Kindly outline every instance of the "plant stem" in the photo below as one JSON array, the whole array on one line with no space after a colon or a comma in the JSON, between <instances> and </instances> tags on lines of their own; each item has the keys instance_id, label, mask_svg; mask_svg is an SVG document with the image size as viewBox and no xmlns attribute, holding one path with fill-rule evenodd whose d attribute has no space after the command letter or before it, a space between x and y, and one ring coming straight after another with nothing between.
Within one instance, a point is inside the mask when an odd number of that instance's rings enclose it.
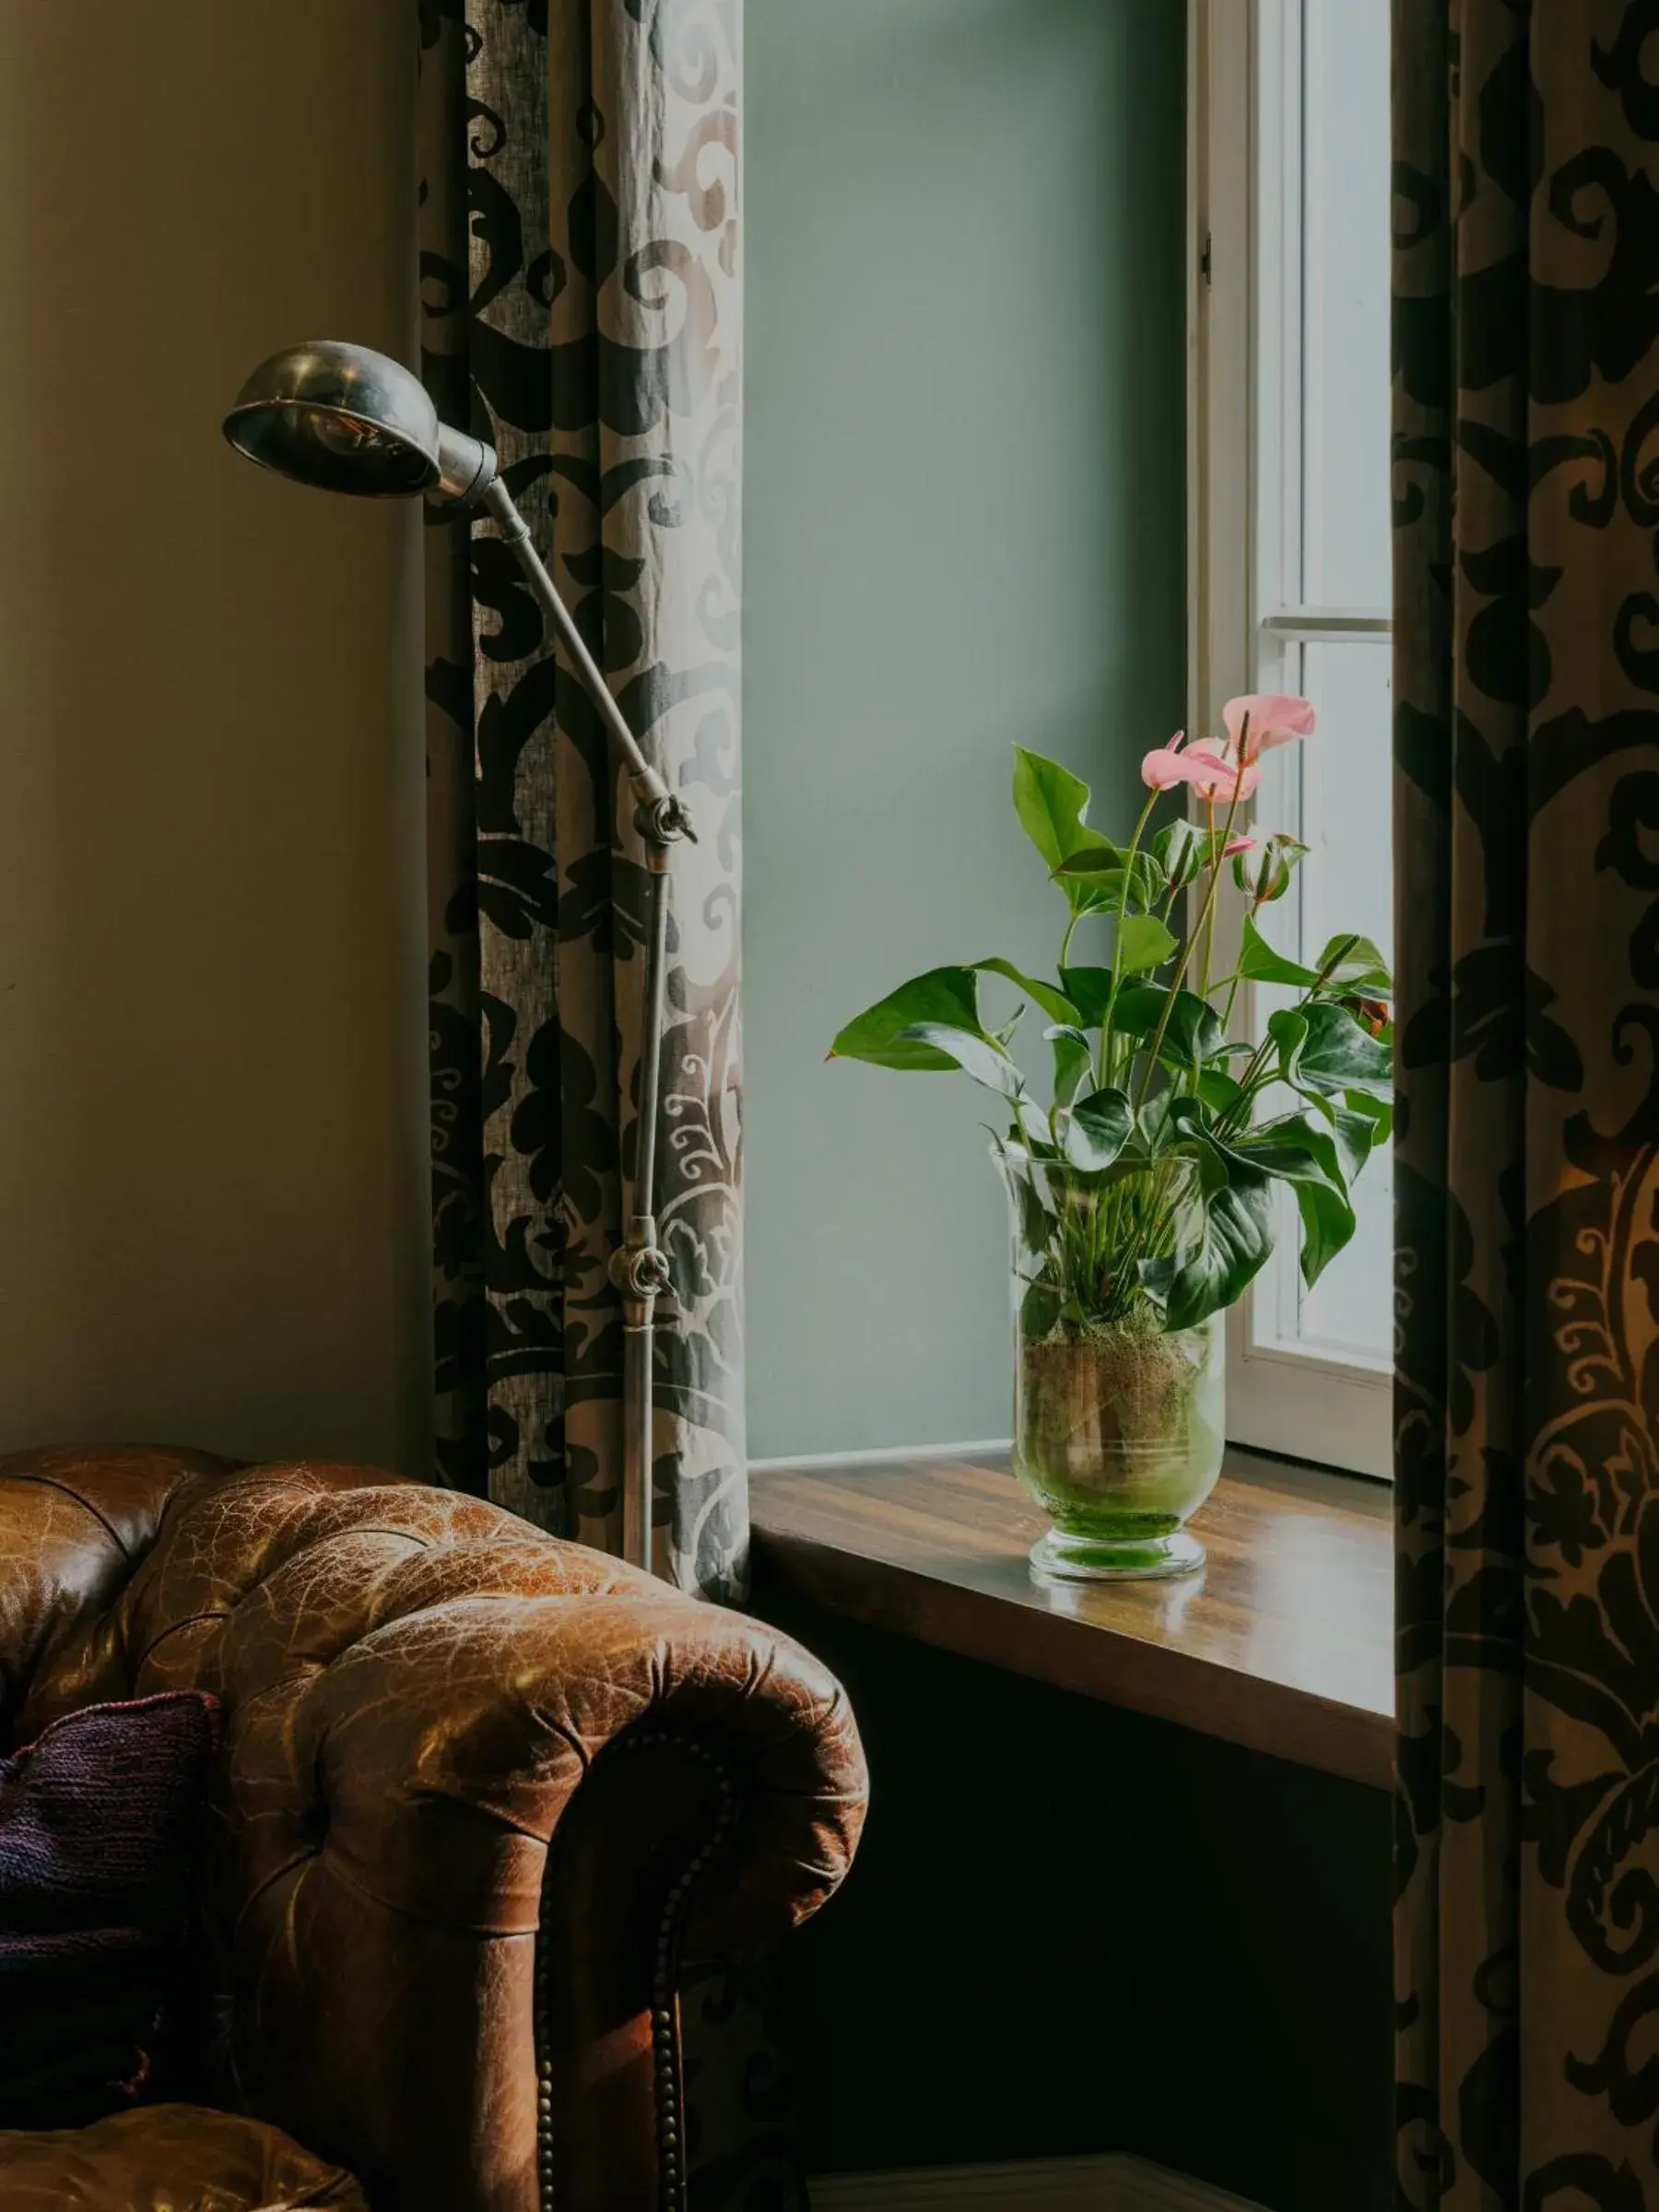
<instances>
[{"instance_id":1,"label":"plant stem","mask_svg":"<svg viewBox=\"0 0 1659 2212\"><path fill-rule=\"evenodd\" d=\"M1211 857L1213 870L1218 871L1221 857L1215 845L1215 804L1213 793L1205 795L1207 848ZM1208 996L1214 933L1212 922L1203 958L1201 996ZM1212 899L1207 904L1205 912L1208 913L1214 902ZM1223 845L1228 841L1224 835Z\"/></svg>"},{"instance_id":2,"label":"plant stem","mask_svg":"<svg viewBox=\"0 0 1659 2212\"><path fill-rule=\"evenodd\" d=\"M1252 758L1249 743L1250 718L1247 712L1241 722L1237 746L1236 782L1220 850L1215 853L1211 892L1206 910L1206 934L1199 995L1208 1000L1214 951L1217 904L1215 891L1226 846L1230 842L1232 829L1239 804L1244 771ZM1213 833L1213 797L1210 801L1210 825Z\"/></svg>"},{"instance_id":3,"label":"plant stem","mask_svg":"<svg viewBox=\"0 0 1659 2212\"><path fill-rule=\"evenodd\" d=\"M1239 1094L1218 1119L1218 1131L1223 1135L1235 1134L1248 1125L1248 1112L1261 1086L1260 1079L1272 1041L1271 1037L1265 1037L1254 1051L1241 1078Z\"/></svg>"},{"instance_id":4,"label":"plant stem","mask_svg":"<svg viewBox=\"0 0 1659 2212\"><path fill-rule=\"evenodd\" d=\"M1113 948L1112 982L1101 1021L1101 1039L1098 1074L1099 1084L1104 1088L1115 1075L1115 1054L1112 1021L1121 982L1121 953L1123 931L1133 879L1133 870L1141 838L1159 794L1152 789L1136 822L1125 862Z\"/></svg>"},{"instance_id":5,"label":"plant stem","mask_svg":"<svg viewBox=\"0 0 1659 2212\"><path fill-rule=\"evenodd\" d=\"M1242 978L1241 970L1238 970L1229 980L1229 991L1225 1006L1220 1018L1224 1030L1230 1022L1238 990ZM1264 900L1258 896L1253 900L1247 918L1253 921Z\"/></svg>"},{"instance_id":6,"label":"plant stem","mask_svg":"<svg viewBox=\"0 0 1659 2212\"><path fill-rule=\"evenodd\" d=\"M1147 1063L1135 1103L1137 1113L1144 1103L1155 1072L1175 1000L1182 985L1194 945L1211 921L1218 885L1221 856L1218 849L1214 857L1206 896L1197 925L1184 947L1151 1043ZM1230 839L1233 823L1240 802L1242 771L1237 776L1222 837L1222 849Z\"/></svg>"}]
</instances>

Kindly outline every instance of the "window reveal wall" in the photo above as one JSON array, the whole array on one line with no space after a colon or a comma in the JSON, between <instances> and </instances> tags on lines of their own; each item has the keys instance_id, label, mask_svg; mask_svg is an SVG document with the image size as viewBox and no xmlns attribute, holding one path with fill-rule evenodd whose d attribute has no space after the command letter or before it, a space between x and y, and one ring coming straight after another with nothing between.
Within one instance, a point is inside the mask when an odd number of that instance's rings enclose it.
<instances>
[{"instance_id":1,"label":"window reveal wall","mask_svg":"<svg viewBox=\"0 0 1659 2212\"><path fill-rule=\"evenodd\" d=\"M1171 0L766 0L747 13L747 392L745 531L747 1209L750 1447L760 1457L1006 1436L1009 1386L1004 1212L970 1085L822 1062L834 1029L907 973L993 952L1049 968L1065 912L1014 825L1007 796L1014 741L1059 758L1092 782L1102 823L1133 804L1139 753L1181 724L1183 677L1183 10Z\"/></svg>"}]
</instances>

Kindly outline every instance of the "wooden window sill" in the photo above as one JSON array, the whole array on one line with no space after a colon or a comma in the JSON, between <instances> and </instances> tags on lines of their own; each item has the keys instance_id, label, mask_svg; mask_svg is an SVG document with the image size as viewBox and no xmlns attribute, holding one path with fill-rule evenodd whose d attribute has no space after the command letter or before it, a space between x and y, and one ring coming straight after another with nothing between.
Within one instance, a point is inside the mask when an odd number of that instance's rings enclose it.
<instances>
[{"instance_id":1,"label":"wooden window sill","mask_svg":"<svg viewBox=\"0 0 1659 2212\"><path fill-rule=\"evenodd\" d=\"M1381 1788L1391 1786L1394 1729L1392 1495L1385 1487L1230 1448L1218 1488L1192 1525L1208 1548L1206 1569L1184 1581L1045 1587L1030 1579L1026 1552L1045 1525L1002 1462L925 1455L752 1474L756 1582L857 1620L1292 1761Z\"/></svg>"}]
</instances>

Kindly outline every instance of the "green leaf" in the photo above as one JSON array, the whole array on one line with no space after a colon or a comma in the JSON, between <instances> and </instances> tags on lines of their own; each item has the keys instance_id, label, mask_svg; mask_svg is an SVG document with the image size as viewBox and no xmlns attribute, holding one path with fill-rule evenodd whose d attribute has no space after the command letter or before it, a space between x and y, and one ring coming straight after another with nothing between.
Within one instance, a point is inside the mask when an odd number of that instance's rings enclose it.
<instances>
[{"instance_id":1,"label":"green leaf","mask_svg":"<svg viewBox=\"0 0 1659 2212\"><path fill-rule=\"evenodd\" d=\"M1392 1095L1386 1097L1356 1090L1343 1092L1344 1104L1347 1110L1369 1120L1373 1127L1372 1147L1386 1143L1392 1135L1394 1124L1394 1102Z\"/></svg>"},{"instance_id":2,"label":"green leaf","mask_svg":"<svg viewBox=\"0 0 1659 2212\"><path fill-rule=\"evenodd\" d=\"M1197 1096L1216 1113L1224 1113L1235 1104L1241 1092L1241 1084L1222 1067L1212 1065L1201 1067L1197 1078Z\"/></svg>"},{"instance_id":3,"label":"green leaf","mask_svg":"<svg viewBox=\"0 0 1659 2212\"><path fill-rule=\"evenodd\" d=\"M1285 1008L1277 1010L1268 1017L1267 1031L1278 1049L1278 1073L1281 1079L1295 1088L1300 1088L1300 1062L1308 1039L1308 1023L1305 1011L1299 1008Z\"/></svg>"},{"instance_id":4,"label":"green leaf","mask_svg":"<svg viewBox=\"0 0 1659 2212\"><path fill-rule=\"evenodd\" d=\"M1232 1140L1234 1149L1266 1168L1266 1171L1292 1180L1310 1175L1335 1182L1345 1190L1348 1180L1340 1146L1329 1124L1305 1111L1281 1116Z\"/></svg>"},{"instance_id":5,"label":"green leaf","mask_svg":"<svg viewBox=\"0 0 1659 2212\"><path fill-rule=\"evenodd\" d=\"M1135 1265L1137 1277L1150 1297L1159 1307L1163 1307L1179 1265L1175 1255L1166 1254L1137 1259Z\"/></svg>"},{"instance_id":6,"label":"green leaf","mask_svg":"<svg viewBox=\"0 0 1659 2212\"><path fill-rule=\"evenodd\" d=\"M1011 1133L1018 1141L1025 1145L1034 1157L1046 1159L1059 1158L1058 1148L1054 1145L1049 1115L1023 1092L1014 1102L1014 1128Z\"/></svg>"},{"instance_id":7,"label":"green leaf","mask_svg":"<svg viewBox=\"0 0 1659 2212\"><path fill-rule=\"evenodd\" d=\"M944 966L909 980L843 1027L832 1043L830 1056L858 1060L900 1070L948 1070L959 1065L955 1058L905 1034L918 1024L934 1022L981 1034L976 978L971 969Z\"/></svg>"},{"instance_id":8,"label":"green leaf","mask_svg":"<svg viewBox=\"0 0 1659 2212\"><path fill-rule=\"evenodd\" d=\"M1387 1129L1382 1122L1347 1105L1345 1095L1344 1102L1338 1105L1334 1100L1324 1101L1344 1181L1351 1187L1379 1141L1385 1141ZM1383 1110L1391 1123L1391 1109Z\"/></svg>"},{"instance_id":9,"label":"green leaf","mask_svg":"<svg viewBox=\"0 0 1659 2212\"><path fill-rule=\"evenodd\" d=\"M1213 866L1225 849L1227 839L1223 829L1205 830L1182 816L1168 825L1151 840L1151 850L1163 870L1170 888L1183 889Z\"/></svg>"},{"instance_id":10,"label":"green leaf","mask_svg":"<svg viewBox=\"0 0 1659 2212\"><path fill-rule=\"evenodd\" d=\"M1138 1108L1136 1117L1136 1133L1139 1150L1147 1159L1154 1158L1165 1148L1169 1135L1167 1124L1169 1100L1160 1094L1148 1099Z\"/></svg>"},{"instance_id":11,"label":"green leaf","mask_svg":"<svg viewBox=\"0 0 1659 2212\"><path fill-rule=\"evenodd\" d=\"M1219 1018L1203 998L1185 990L1177 993L1159 1056L1166 1064L1182 1067L1218 1056L1229 1049ZM1149 1041L1158 1028L1171 993L1164 985L1142 983L1121 989L1113 1013L1113 1030L1130 1038Z\"/></svg>"},{"instance_id":12,"label":"green leaf","mask_svg":"<svg viewBox=\"0 0 1659 2212\"><path fill-rule=\"evenodd\" d=\"M1102 836L1084 823L1083 817L1091 797L1089 787L1060 764L1018 746L1015 747L1013 798L1018 818L1051 870L1086 845L1106 843Z\"/></svg>"},{"instance_id":13,"label":"green leaf","mask_svg":"<svg viewBox=\"0 0 1659 2212\"><path fill-rule=\"evenodd\" d=\"M1045 1039L1052 1043L1053 1053L1053 1097L1055 1109L1069 1108L1087 1077L1092 1072L1092 1043L1081 1028L1060 1024L1045 1030Z\"/></svg>"},{"instance_id":14,"label":"green leaf","mask_svg":"<svg viewBox=\"0 0 1659 2212\"><path fill-rule=\"evenodd\" d=\"M1282 832L1270 835L1258 849L1235 855L1231 865L1236 888L1261 903L1277 901L1288 891L1295 868L1309 848L1300 841Z\"/></svg>"},{"instance_id":15,"label":"green leaf","mask_svg":"<svg viewBox=\"0 0 1659 2212\"><path fill-rule=\"evenodd\" d=\"M1202 1105L1189 1098L1174 1101L1171 1116L1185 1135L1227 1164L1283 1180L1339 1178L1334 1143L1329 1131L1309 1122L1305 1115L1284 1116L1263 1127L1229 1137L1219 1135Z\"/></svg>"},{"instance_id":16,"label":"green leaf","mask_svg":"<svg viewBox=\"0 0 1659 2212\"><path fill-rule=\"evenodd\" d=\"M1178 1316L1193 1312L1199 1318L1234 1301L1272 1250L1270 1182L1283 1180L1294 1188L1302 1226L1301 1267L1310 1286L1354 1234L1355 1218L1341 1171L1338 1148L1332 1133L1307 1116L1287 1117L1256 1132L1226 1142L1217 1135L1202 1105L1185 1098L1171 1104L1171 1119L1203 1161L1206 1228L1200 1249L1183 1255L1168 1294L1166 1323L1171 1328L1192 1324Z\"/></svg>"},{"instance_id":17,"label":"green leaf","mask_svg":"<svg viewBox=\"0 0 1659 2212\"><path fill-rule=\"evenodd\" d=\"M995 973L1013 982L1041 1008L1053 1021L1076 1025L1080 1019L1079 1010L1064 993L1053 985L1028 975L1005 959L997 958L973 963L975 971Z\"/></svg>"},{"instance_id":18,"label":"green leaf","mask_svg":"<svg viewBox=\"0 0 1659 2212\"><path fill-rule=\"evenodd\" d=\"M1379 948L1369 938L1350 933L1343 933L1331 938L1319 958L1318 972L1325 978L1326 986L1378 996L1392 995L1393 983L1388 966Z\"/></svg>"},{"instance_id":19,"label":"green leaf","mask_svg":"<svg viewBox=\"0 0 1659 2212\"><path fill-rule=\"evenodd\" d=\"M1329 1153L1331 1171L1349 1188L1362 1171L1377 1141L1377 1123L1351 1109L1335 1095L1307 1088L1302 1093L1317 1120L1309 1115L1282 1117L1262 1126L1265 1129L1290 1128L1300 1124L1318 1133Z\"/></svg>"},{"instance_id":20,"label":"green leaf","mask_svg":"<svg viewBox=\"0 0 1659 2212\"><path fill-rule=\"evenodd\" d=\"M1232 1159L1200 1138L1204 1182L1198 1241L1177 1255L1178 1264L1165 1291L1165 1324L1171 1330L1193 1327L1234 1302L1272 1252L1270 1183L1265 1173Z\"/></svg>"},{"instance_id":21,"label":"green leaf","mask_svg":"<svg viewBox=\"0 0 1659 2212\"><path fill-rule=\"evenodd\" d=\"M1147 972L1159 967L1177 949L1178 940L1161 921L1150 914L1129 914L1119 922L1114 962L1124 976Z\"/></svg>"},{"instance_id":22,"label":"green leaf","mask_svg":"<svg viewBox=\"0 0 1659 2212\"><path fill-rule=\"evenodd\" d=\"M1248 979L1286 984L1304 990L1352 992L1379 997L1392 994L1392 980L1381 952L1371 940L1348 932L1332 938L1322 952L1317 967L1308 968L1277 952L1264 938L1252 917L1245 916L1239 972Z\"/></svg>"},{"instance_id":23,"label":"green leaf","mask_svg":"<svg viewBox=\"0 0 1659 2212\"><path fill-rule=\"evenodd\" d=\"M1013 1152L997 1138L993 1140L1018 1216L1018 1235L1021 1248L1030 1255L1041 1262L1049 1251L1056 1227L1055 1219L1045 1206L1029 1160Z\"/></svg>"},{"instance_id":24,"label":"green leaf","mask_svg":"<svg viewBox=\"0 0 1659 2212\"><path fill-rule=\"evenodd\" d=\"M1261 1131L1237 1140L1230 1150L1270 1175L1293 1184L1302 1222L1301 1272L1309 1287L1353 1237L1356 1223L1338 1144L1332 1131L1306 1114L1279 1120Z\"/></svg>"},{"instance_id":25,"label":"green leaf","mask_svg":"<svg viewBox=\"0 0 1659 2212\"><path fill-rule=\"evenodd\" d=\"M1366 1149L1392 1128L1392 1053L1388 1045L1374 1038L1344 1006L1312 999L1298 1008L1278 1010L1269 1017L1267 1030L1279 1048L1278 1077L1312 1100L1334 1129L1340 1116L1362 1114L1372 1125ZM1358 1148L1366 1134L1353 1127L1347 1139Z\"/></svg>"},{"instance_id":26,"label":"green leaf","mask_svg":"<svg viewBox=\"0 0 1659 2212\"><path fill-rule=\"evenodd\" d=\"M1262 935L1253 918L1247 915L1243 921L1242 938L1238 972L1249 980L1281 983L1310 990L1318 981L1317 971L1289 959L1274 949Z\"/></svg>"},{"instance_id":27,"label":"green leaf","mask_svg":"<svg viewBox=\"0 0 1659 2212\"><path fill-rule=\"evenodd\" d=\"M1296 1198L1303 1230L1300 1263L1304 1282L1311 1288L1332 1259L1353 1239L1357 1217L1349 1201L1330 1183L1300 1180L1296 1184Z\"/></svg>"},{"instance_id":28,"label":"green leaf","mask_svg":"<svg viewBox=\"0 0 1659 2212\"><path fill-rule=\"evenodd\" d=\"M1041 1341L1051 1334L1059 1319L1063 1301L1059 1292L1045 1283L1040 1281L1030 1286L1021 1303L1020 1313L1020 1334L1027 1342Z\"/></svg>"},{"instance_id":29,"label":"green leaf","mask_svg":"<svg viewBox=\"0 0 1659 2212\"><path fill-rule=\"evenodd\" d=\"M1012 796L1018 818L1052 874L1075 854L1085 850L1104 849L1118 858L1116 848L1082 820L1090 797L1089 787L1057 763L1016 746ZM1095 911L1100 903L1096 888L1086 881L1063 885L1075 912Z\"/></svg>"},{"instance_id":30,"label":"green leaf","mask_svg":"<svg viewBox=\"0 0 1659 2212\"><path fill-rule=\"evenodd\" d=\"M1109 967L1065 967L1061 970L1061 980L1066 994L1077 1009L1079 1022L1085 1028L1100 1028L1112 988L1112 971Z\"/></svg>"},{"instance_id":31,"label":"green leaf","mask_svg":"<svg viewBox=\"0 0 1659 2212\"><path fill-rule=\"evenodd\" d=\"M1115 913L1125 909L1131 912L1148 911L1161 903L1169 888L1162 868L1147 852L1137 853L1134 858L1109 846L1078 853L1059 866L1053 873L1068 888L1080 880L1087 880L1096 894L1093 910Z\"/></svg>"},{"instance_id":32,"label":"green leaf","mask_svg":"<svg viewBox=\"0 0 1659 2212\"><path fill-rule=\"evenodd\" d=\"M1073 1165L1084 1171L1101 1171L1113 1165L1135 1127L1134 1109L1122 1089L1104 1088L1077 1102L1072 1109L1065 1141L1066 1155Z\"/></svg>"},{"instance_id":33,"label":"green leaf","mask_svg":"<svg viewBox=\"0 0 1659 2212\"><path fill-rule=\"evenodd\" d=\"M1393 1095L1393 1053L1389 1045L1371 1036L1346 1007L1316 1000L1300 1009L1307 1024L1307 1037L1300 1055L1295 1081L1299 1087L1324 1092L1344 1092L1351 1088Z\"/></svg>"},{"instance_id":34,"label":"green leaf","mask_svg":"<svg viewBox=\"0 0 1659 2212\"><path fill-rule=\"evenodd\" d=\"M903 1040L925 1045L988 1088L1013 1100L1020 1098L1024 1086L1019 1070L1005 1053L980 1033L938 1022L919 1022L903 1033Z\"/></svg>"}]
</instances>

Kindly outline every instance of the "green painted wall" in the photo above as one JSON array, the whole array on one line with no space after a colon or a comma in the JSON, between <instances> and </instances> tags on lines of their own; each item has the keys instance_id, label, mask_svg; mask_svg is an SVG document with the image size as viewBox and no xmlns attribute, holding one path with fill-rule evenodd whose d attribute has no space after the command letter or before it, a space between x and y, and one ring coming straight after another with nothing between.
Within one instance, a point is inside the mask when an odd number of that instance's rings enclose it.
<instances>
[{"instance_id":1,"label":"green painted wall","mask_svg":"<svg viewBox=\"0 0 1659 2212\"><path fill-rule=\"evenodd\" d=\"M1182 22L1182 0L751 0L747 13L746 900L750 1447L758 1456L994 1436L1008 1430L1003 1202L982 1147L980 1100L961 1079L822 1064L840 1022L911 972L1000 950L1019 962L1053 960L1061 904L1013 825L1006 793L1016 739L1059 757L1096 782L1103 824L1133 804L1134 759L1181 721L1183 647Z\"/></svg>"}]
</instances>

